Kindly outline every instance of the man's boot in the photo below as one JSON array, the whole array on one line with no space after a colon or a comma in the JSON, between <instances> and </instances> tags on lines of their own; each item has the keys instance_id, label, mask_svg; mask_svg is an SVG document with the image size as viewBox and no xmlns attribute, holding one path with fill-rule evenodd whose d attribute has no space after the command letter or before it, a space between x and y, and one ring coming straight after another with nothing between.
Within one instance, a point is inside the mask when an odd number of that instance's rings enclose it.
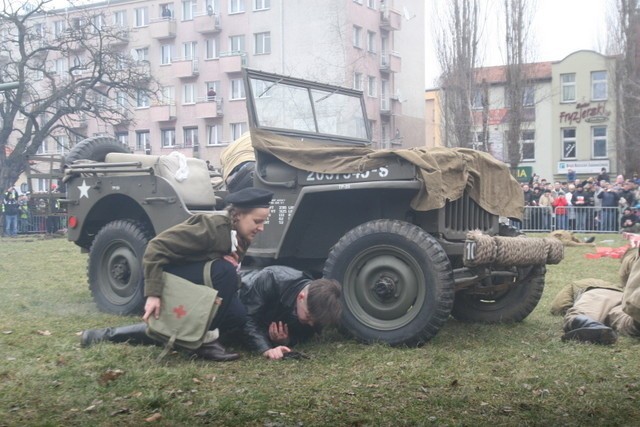
<instances>
[{"instance_id":1,"label":"man's boot","mask_svg":"<svg viewBox=\"0 0 640 427\"><path fill-rule=\"evenodd\" d=\"M573 318L565 328L566 332L561 338L562 341L575 340L579 341L605 345L609 345L614 344L617 340L617 335L615 331L609 327L586 316L582 315L578 315Z\"/></svg>"},{"instance_id":2,"label":"man's boot","mask_svg":"<svg viewBox=\"0 0 640 427\"><path fill-rule=\"evenodd\" d=\"M585 243L593 243L595 241L595 237L593 236L589 236L591 237L585 237L584 240Z\"/></svg>"},{"instance_id":3,"label":"man's boot","mask_svg":"<svg viewBox=\"0 0 640 427\"><path fill-rule=\"evenodd\" d=\"M223 362L236 360L240 358L240 354L236 353L228 352L217 340L211 342L205 343L199 348L192 353L199 358L207 360Z\"/></svg>"},{"instance_id":4,"label":"man's boot","mask_svg":"<svg viewBox=\"0 0 640 427\"><path fill-rule=\"evenodd\" d=\"M113 328L96 329L86 330L82 332L81 339L81 347L88 347L96 343L106 341L117 343L128 342L132 344L141 344L146 345L157 344L157 342L146 335L147 323L139 323L137 324Z\"/></svg>"}]
</instances>

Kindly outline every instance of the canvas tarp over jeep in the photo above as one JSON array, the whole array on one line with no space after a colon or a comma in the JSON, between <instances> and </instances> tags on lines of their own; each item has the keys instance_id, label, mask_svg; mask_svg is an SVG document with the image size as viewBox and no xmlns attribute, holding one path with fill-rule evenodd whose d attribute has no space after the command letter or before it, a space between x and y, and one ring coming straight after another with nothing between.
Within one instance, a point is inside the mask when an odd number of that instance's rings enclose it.
<instances>
[{"instance_id":1,"label":"canvas tarp over jeep","mask_svg":"<svg viewBox=\"0 0 640 427\"><path fill-rule=\"evenodd\" d=\"M501 242L521 253L530 240L498 222L499 216L516 218L522 215L522 192L505 165L483 153L462 149L420 149L375 151L370 148L370 135L361 92L247 69L244 74L252 142L255 152L252 185L274 191L271 215L263 233L255 239L243 264L246 269L279 263L340 280L344 297L344 329L364 342L382 341L394 345L419 345L433 337L451 314L460 320L489 322L522 321L535 307L543 292L546 254L503 266L495 258L482 264L467 262L474 256L466 234L477 229L485 236L505 236ZM207 195L202 202L184 194L184 188L160 167L166 156L137 156L124 153L79 156L71 152L74 158L86 157L99 163L68 162L66 174L69 214L76 226L69 228L69 239L90 252L89 285L100 308L110 311L133 314L143 304L140 259L149 238L198 210L220 208L211 189L201 189L206 177L200 176L199 191ZM89 141L90 152L102 145L121 152L116 142ZM202 167L191 159L195 171Z\"/></svg>"}]
</instances>

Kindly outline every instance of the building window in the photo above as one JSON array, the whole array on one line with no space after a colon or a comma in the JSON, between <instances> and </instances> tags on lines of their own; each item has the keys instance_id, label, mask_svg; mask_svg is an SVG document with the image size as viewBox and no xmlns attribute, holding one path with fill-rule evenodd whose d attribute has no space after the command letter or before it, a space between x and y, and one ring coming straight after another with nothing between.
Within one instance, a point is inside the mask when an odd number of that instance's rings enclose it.
<instances>
[{"instance_id":1,"label":"building window","mask_svg":"<svg viewBox=\"0 0 640 427\"><path fill-rule=\"evenodd\" d=\"M363 4L363 0L353 0L354 2L359 4L361 5Z\"/></svg>"},{"instance_id":2,"label":"building window","mask_svg":"<svg viewBox=\"0 0 640 427\"><path fill-rule=\"evenodd\" d=\"M522 161L531 161L535 160L535 131L531 130L522 131L521 142Z\"/></svg>"},{"instance_id":3,"label":"building window","mask_svg":"<svg viewBox=\"0 0 640 427\"><path fill-rule=\"evenodd\" d=\"M535 87L531 86L527 86L524 88L523 97L523 106L527 107L535 105Z\"/></svg>"},{"instance_id":4,"label":"building window","mask_svg":"<svg viewBox=\"0 0 640 427\"><path fill-rule=\"evenodd\" d=\"M265 10L270 9L270 0L254 0L254 10L256 11L261 10Z\"/></svg>"},{"instance_id":5,"label":"building window","mask_svg":"<svg viewBox=\"0 0 640 427\"><path fill-rule=\"evenodd\" d=\"M61 135L53 137L53 139L55 143L55 153L59 154L63 154L69 150L69 141L67 136L65 135Z\"/></svg>"},{"instance_id":6,"label":"building window","mask_svg":"<svg viewBox=\"0 0 640 427\"><path fill-rule=\"evenodd\" d=\"M54 35L57 39L58 38L62 36L66 28L66 22L63 20L57 20L59 21L54 21L53 26L54 31Z\"/></svg>"},{"instance_id":7,"label":"building window","mask_svg":"<svg viewBox=\"0 0 640 427\"><path fill-rule=\"evenodd\" d=\"M161 88L161 96L160 101L161 105L174 105L175 103L175 87L173 86L165 86Z\"/></svg>"},{"instance_id":8,"label":"building window","mask_svg":"<svg viewBox=\"0 0 640 427\"><path fill-rule=\"evenodd\" d=\"M147 26L149 21L148 14L148 8L146 7L142 7L140 8L136 8L134 11L135 20L134 21L134 26L136 27L140 27Z\"/></svg>"},{"instance_id":9,"label":"building window","mask_svg":"<svg viewBox=\"0 0 640 427\"><path fill-rule=\"evenodd\" d=\"M149 107L149 97L146 92L142 90L138 90L136 98L136 107L139 108L144 108Z\"/></svg>"},{"instance_id":10,"label":"building window","mask_svg":"<svg viewBox=\"0 0 640 427\"><path fill-rule=\"evenodd\" d=\"M270 32L263 32L254 34L254 54L271 54L271 45Z\"/></svg>"},{"instance_id":11,"label":"building window","mask_svg":"<svg viewBox=\"0 0 640 427\"><path fill-rule=\"evenodd\" d=\"M135 55L134 59L139 62L144 61L148 62L149 60L149 49L150 48L147 47L143 48L139 48L135 49Z\"/></svg>"},{"instance_id":12,"label":"building window","mask_svg":"<svg viewBox=\"0 0 640 427\"><path fill-rule=\"evenodd\" d=\"M486 97L485 90L481 88L476 88L478 89L475 89L472 96L473 96L471 104L471 108L474 109L483 109L486 104L487 106L487 101Z\"/></svg>"},{"instance_id":13,"label":"building window","mask_svg":"<svg viewBox=\"0 0 640 427\"><path fill-rule=\"evenodd\" d=\"M357 26L353 26L353 46L357 48L362 48L361 37L362 39L362 28Z\"/></svg>"},{"instance_id":14,"label":"building window","mask_svg":"<svg viewBox=\"0 0 640 427\"><path fill-rule=\"evenodd\" d=\"M128 132L119 132L115 133L115 135L116 138L119 143L125 146L127 146L129 145L128 140Z\"/></svg>"},{"instance_id":15,"label":"building window","mask_svg":"<svg viewBox=\"0 0 640 427\"><path fill-rule=\"evenodd\" d=\"M189 128L185 128L183 129L184 133L184 147L190 148L194 147L199 146L198 133L198 128L196 127L191 127Z\"/></svg>"},{"instance_id":16,"label":"building window","mask_svg":"<svg viewBox=\"0 0 640 427\"><path fill-rule=\"evenodd\" d=\"M196 100L196 91L195 84L191 83L187 83L189 84L184 84L183 89L183 104L194 104Z\"/></svg>"},{"instance_id":17,"label":"building window","mask_svg":"<svg viewBox=\"0 0 640 427\"><path fill-rule=\"evenodd\" d=\"M229 43L230 51L235 52L244 52L245 50L245 36L243 35L238 35L234 36L230 36L229 39Z\"/></svg>"},{"instance_id":18,"label":"building window","mask_svg":"<svg viewBox=\"0 0 640 427\"><path fill-rule=\"evenodd\" d=\"M172 60L172 46L173 45L165 44L161 46L161 65L166 65L171 64Z\"/></svg>"},{"instance_id":19,"label":"building window","mask_svg":"<svg viewBox=\"0 0 640 427\"><path fill-rule=\"evenodd\" d=\"M592 148L593 158L607 158L607 126L596 126L592 128Z\"/></svg>"},{"instance_id":20,"label":"building window","mask_svg":"<svg viewBox=\"0 0 640 427\"><path fill-rule=\"evenodd\" d=\"M175 129L162 129L161 132L161 147L165 148L170 147L174 147L175 145Z\"/></svg>"},{"instance_id":21,"label":"building window","mask_svg":"<svg viewBox=\"0 0 640 427\"><path fill-rule=\"evenodd\" d=\"M245 99L245 93L243 81L242 79L232 79L231 81L230 79L231 89L231 100Z\"/></svg>"},{"instance_id":22,"label":"building window","mask_svg":"<svg viewBox=\"0 0 640 427\"><path fill-rule=\"evenodd\" d=\"M368 96L372 97L376 97L377 95L376 78L373 76L368 76L368 81L367 92Z\"/></svg>"},{"instance_id":23,"label":"building window","mask_svg":"<svg viewBox=\"0 0 640 427\"><path fill-rule=\"evenodd\" d=\"M207 145L210 146L216 145L220 145L221 143L220 125L216 124L217 125L207 125Z\"/></svg>"},{"instance_id":24,"label":"building window","mask_svg":"<svg viewBox=\"0 0 640 427\"><path fill-rule=\"evenodd\" d=\"M213 59L218 58L218 39L216 38L210 38L212 39L207 39L205 42L205 58L208 59Z\"/></svg>"},{"instance_id":25,"label":"building window","mask_svg":"<svg viewBox=\"0 0 640 427\"><path fill-rule=\"evenodd\" d=\"M242 122L238 123L230 123L232 140L234 140L238 139L246 130L246 126L247 128L246 122Z\"/></svg>"},{"instance_id":26,"label":"building window","mask_svg":"<svg viewBox=\"0 0 640 427\"><path fill-rule=\"evenodd\" d=\"M241 13L245 11L245 9L244 0L229 0L229 14Z\"/></svg>"},{"instance_id":27,"label":"building window","mask_svg":"<svg viewBox=\"0 0 640 427\"><path fill-rule=\"evenodd\" d=\"M576 102L576 88L575 73L571 73L569 74L560 74L561 82L561 102Z\"/></svg>"},{"instance_id":28,"label":"building window","mask_svg":"<svg viewBox=\"0 0 640 427\"><path fill-rule=\"evenodd\" d=\"M354 72L353 87L354 89L358 90L362 90L363 88L363 78L362 73L356 72Z\"/></svg>"},{"instance_id":29,"label":"building window","mask_svg":"<svg viewBox=\"0 0 640 427\"><path fill-rule=\"evenodd\" d=\"M608 90L607 71L596 71L591 73L591 100L597 101L606 100L608 96Z\"/></svg>"},{"instance_id":30,"label":"building window","mask_svg":"<svg viewBox=\"0 0 640 427\"><path fill-rule=\"evenodd\" d=\"M367 0L367 6L372 9L376 9L376 0Z\"/></svg>"},{"instance_id":31,"label":"building window","mask_svg":"<svg viewBox=\"0 0 640 427\"><path fill-rule=\"evenodd\" d=\"M197 42L193 41L191 42L187 42L183 43L183 51L184 59L187 60L191 60L195 59L197 50Z\"/></svg>"},{"instance_id":32,"label":"building window","mask_svg":"<svg viewBox=\"0 0 640 427\"><path fill-rule=\"evenodd\" d=\"M193 20L193 18L197 11L197 2L194 0L186 0L182 2L182 20L184 21Z\"/></svg>"},{"instance_id":33,"label":"building window","mask_svg":"<svg viewBox=\"0 0 640 427\"><path fill-rule=\"evenodd\" d=\"M92 17L91 18L91 32L95 34L98 34L102 29L104 25L104 19L103 15L96 15Z\"/></svg>"},{"instance_id":34,"label":"building window","mask_svg":"<svg viewBox=\"0 0 640 427\"><path fill-rule=\"evenodd\" d=\"M150 154L150 134L148 130L143 130L145 131L136 131L136 151L143 151L149 150L146 154Z\"/></svg>"},{"instance_id":35,"label":"building window","mask_svg":"<svg viewBox=\"0 0 640 427\"><path fill-rule=\"evenodd\" d=\"M562 131L562 145L563 149L562 158L565 159L576 159L576 128L563 128Z\"/></svg>"},{"instance_id":36,"label":"building window","mask_svg":"<svg viewBox=\"0 0 640 427\"><path fill-rule=\"evenodd\" d=\"M376 42L375 44L376 38L376 33L368 30L367 35L367 51L373 53L377 52L376 51Z\"/></svg>"},{"instance_id":37,"label":"building window","mask_svg":"<svg viewBox=\"0 0 640 427\"><path fill-rule=\"evenodd\" d=\"M124 28L128 28L126 16L126 11L124 10L118 10L120 11L115 11L113 17L113 22L116 27Z\"/></svg>"}]
</instances>

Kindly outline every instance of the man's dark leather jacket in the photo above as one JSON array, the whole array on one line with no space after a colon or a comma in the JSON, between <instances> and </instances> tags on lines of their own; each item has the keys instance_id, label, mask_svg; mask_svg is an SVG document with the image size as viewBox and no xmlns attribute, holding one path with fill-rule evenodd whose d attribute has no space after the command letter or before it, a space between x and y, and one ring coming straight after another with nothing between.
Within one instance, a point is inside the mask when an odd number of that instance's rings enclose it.
<instances>
[{"instance_id":1,"label":"man's dark leather jacket","mask_svg":"<svg viewBox=\"0 0 640 427\"><path fill-rule=\"evenodd\" d=\"M311 337L315 332L314 328L300 323L296 315L296 298L299 293L313 278L307 274L298 270L283 266L270 266L260 270L250 272L242 276L242 286L239 292L240 299L247 309L247 320L244 327L244 332L248 345L254 350L260 353L277 346L269 340L268 328L271 322L282 322L287 324L290 340L288 346L292 346Z\"/></svg>"}]
</instances>

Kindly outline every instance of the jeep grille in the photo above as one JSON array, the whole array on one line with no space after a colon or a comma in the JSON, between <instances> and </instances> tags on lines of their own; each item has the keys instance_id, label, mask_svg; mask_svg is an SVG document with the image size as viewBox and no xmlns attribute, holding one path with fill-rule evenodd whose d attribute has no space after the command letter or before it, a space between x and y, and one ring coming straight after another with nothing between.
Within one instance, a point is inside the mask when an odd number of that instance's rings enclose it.
<instances>
[{"instance_id":1,"label":"jeep grille","mask_svg":"<svg viewBox=\"0 0 640 427\"><path fill-rule=\"evenodd\" d=\"M476 229L481 231L488 232L493 229L496 225L498 217L484 210L473 200L472 200L466 192L463 197L454 201L447 202L445 206L444 217L444 224L446 229L452 232L461 232L465 233Z\"/></svg>"}]
</instances>

